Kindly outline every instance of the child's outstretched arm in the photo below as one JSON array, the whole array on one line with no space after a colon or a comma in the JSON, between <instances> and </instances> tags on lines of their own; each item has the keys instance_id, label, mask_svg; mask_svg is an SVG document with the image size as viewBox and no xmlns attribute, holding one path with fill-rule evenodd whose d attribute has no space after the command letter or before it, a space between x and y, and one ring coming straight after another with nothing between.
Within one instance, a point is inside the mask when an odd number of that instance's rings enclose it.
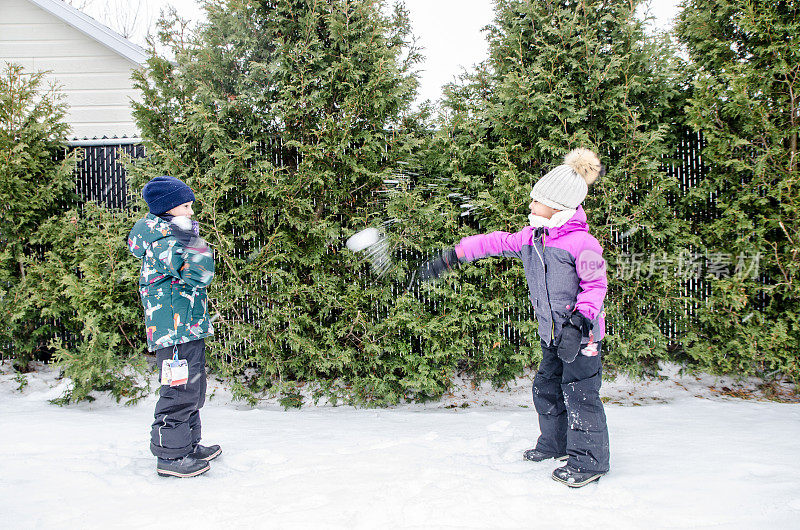
<instances>
[{"instance_id":1,"label":"child's outstretched arm","mask_svg":"<svg viewBox=\"0 0 800 530\"><path fill-rule=\"evenodd\" d=\"M507 257L522 258L522 249L523 231L512 233L499 231L462 238L460 242L456 247L456 251L462 254L465 262L470 262L487 257Z\"/></svg>"},{"instance_id":2,"label":"child's outstretched arm","mask_svg":"<svg viewBox=\"0 0 800 530\"><path fill-rule=\"evenodd\" d=\"M474 261L485 257L500 256L521 258L522 240L522 232L512 233L498 231L491 233L465 237L453 248L446 249L435 259L425 262L419 267L418 276L421 281L426 281L438 278L449 271L459 267L462 263Z\"/></svg>"}]
</instances>

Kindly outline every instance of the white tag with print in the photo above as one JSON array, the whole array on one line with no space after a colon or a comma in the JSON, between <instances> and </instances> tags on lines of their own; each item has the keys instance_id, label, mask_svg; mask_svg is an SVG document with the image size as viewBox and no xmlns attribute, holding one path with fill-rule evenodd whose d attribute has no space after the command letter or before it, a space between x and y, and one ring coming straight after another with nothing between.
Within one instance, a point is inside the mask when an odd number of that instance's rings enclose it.
<instances>
[{"instance_id":1,"label":"white tag with print","mask_svg":"<svg viewBox=\"0 0 800 530\"><path fill-rule=\"evenodd\" d=\"M186 360L165 359L162 363L161 378L161 385L168 385L172 387L186 384L188 381L188 364Z\"/></svg>"}]
</instances>

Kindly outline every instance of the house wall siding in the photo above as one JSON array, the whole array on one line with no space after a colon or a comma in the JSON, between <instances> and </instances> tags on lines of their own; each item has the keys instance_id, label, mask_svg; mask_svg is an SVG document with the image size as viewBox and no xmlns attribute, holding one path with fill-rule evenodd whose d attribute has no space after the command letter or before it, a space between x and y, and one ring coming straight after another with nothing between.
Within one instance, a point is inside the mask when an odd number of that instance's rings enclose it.
<instances>
[{"instance_id":1,"label":"house wall siding","mask_svg":"<svg viewBox=\"0 0 800 530\"><path fill-rule=\"evenodd\" d=\"M0 0L0 63L11 62L20 64L28 71L50 70L46 77L61 86L69 106L67 120L72 127L71 137L83 138L123 136L138 136L138 131L131 114L130 100L141 101L141 94L132 86L131 73L140 66L26 0Z\"/></svg>"}]
</instances>

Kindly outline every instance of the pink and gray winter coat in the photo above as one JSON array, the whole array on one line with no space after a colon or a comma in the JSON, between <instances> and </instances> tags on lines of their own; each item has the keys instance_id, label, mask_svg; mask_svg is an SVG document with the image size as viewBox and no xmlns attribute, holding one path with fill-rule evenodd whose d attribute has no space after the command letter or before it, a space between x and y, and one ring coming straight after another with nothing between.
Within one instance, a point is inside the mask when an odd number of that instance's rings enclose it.
<instances>
[{"instance_id":1,"label":"pink and gray winter coat","mask_svg":"<svg viewBox=\"0 0 800 530\"><path fill-rule=\"evenodd\" d=\"M515 257L522 260L529 289L529 295L538 323L538 331L542 340L550 346L560 334L562 323L576 309L590 320L593 326L589 336L582 339L582 343L597 342L603 338L605 329L605 316L603 303L607 289L606 265L599 242L588 231L585 212L580 206L576 212L563 226L552 228L534 228L529 226L516 233L509 233L500 231L462 238L458 246L463 252L467 262L491 256Z\"/></svg>"}]
</instances>

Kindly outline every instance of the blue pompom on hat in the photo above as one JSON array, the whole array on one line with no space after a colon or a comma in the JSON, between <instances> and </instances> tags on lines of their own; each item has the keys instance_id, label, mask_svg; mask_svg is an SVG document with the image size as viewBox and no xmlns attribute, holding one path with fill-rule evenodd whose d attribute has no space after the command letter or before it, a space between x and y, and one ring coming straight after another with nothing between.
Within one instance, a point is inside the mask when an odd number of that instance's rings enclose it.
<instances>
[{"instance_id":1,"label":"blue pompom on hat","mask_svg":"<svg viewBox=\"0 0 800 530\"><path fill-rule=\"evenodd\" d=\"M174 177L164 175L151 179L144 187L142 193L143 197L147 204L150 212L155 215L162 214L182 204L195 201L195 196L191 188L179 179Z\"/></svg>"}]
</instances>

